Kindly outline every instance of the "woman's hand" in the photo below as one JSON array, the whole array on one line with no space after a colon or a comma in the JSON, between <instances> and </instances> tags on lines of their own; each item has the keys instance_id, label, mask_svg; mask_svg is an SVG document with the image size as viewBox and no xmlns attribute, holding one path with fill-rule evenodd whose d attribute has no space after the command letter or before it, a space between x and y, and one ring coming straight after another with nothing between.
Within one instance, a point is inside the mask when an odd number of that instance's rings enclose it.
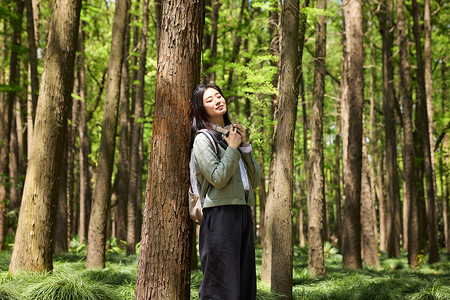
<instances>
[{"instance_id":1,"label":"woman's hand","mask_svg":"<svg viewBox=\"0 0 450 300\"><path fill-rule=\"evenodd\" d=\"M237 127L231 126L230 129L228 137L227 138L224 134L223 139L227 142L228 146L233 148L238 149L238 148L242 142L242 138L238 131Z\"/></svg>"},{"instance_id":2,"label":"woman's hand","mask_svg":"<svg viewBox=\"0 0 450 300\"><path fill-rule=\"evenodd\" d=\"M241 136L242 146L244 147L248 146L247 143L245 131L243 127L241 125L237 124L233 124L233 125L237 130L237 131Z\"/></svg>"}]
</instances>

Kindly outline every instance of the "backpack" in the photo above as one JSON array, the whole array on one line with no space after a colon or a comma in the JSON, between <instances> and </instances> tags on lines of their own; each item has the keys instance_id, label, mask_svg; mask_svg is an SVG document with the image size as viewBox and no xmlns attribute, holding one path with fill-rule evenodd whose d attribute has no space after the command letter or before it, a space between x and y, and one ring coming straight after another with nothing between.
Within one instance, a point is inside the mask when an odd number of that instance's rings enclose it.
<instances>
[{"instance_id":1,"label":"backpack","mask_svg":"<svg viewBox=\"0 0 450 300\"><path fill-rule=\"evenodd\" d=\"M188 191L189 197L189 208L190 218L196 223L200 224L202 217L202 207L203 199L200 199L200 192L201 188L197 178L196 179L196 174L194 158L193 150L192 148L189 165L190 177L190 186ZM218 155L217 146L212 136L207 129L202 129L197 132L197 134L201 133L205 134L213 145L215 154ZM211 184L209 184L207 191L210 189Z\"/></svg>"}]
</instances>

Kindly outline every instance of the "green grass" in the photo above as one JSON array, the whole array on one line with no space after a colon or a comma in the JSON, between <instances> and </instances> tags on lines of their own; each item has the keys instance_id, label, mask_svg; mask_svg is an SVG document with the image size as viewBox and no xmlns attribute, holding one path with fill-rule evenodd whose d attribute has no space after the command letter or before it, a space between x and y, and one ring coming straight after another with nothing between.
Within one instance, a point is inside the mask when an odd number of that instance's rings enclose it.
<instances>
[{"instance_id":1,"label":"green grass","mask_svg":"<svg viewBox=\"0 0 450 300\"><path fill-rule=\"evenodd\" d=\"M326 275L322 277L312 274L308 271L308 251L298 247L294 247L293 291L294 299L407 299L411 300L450 299L450 255L441 252L441 261L432 265L422 262L417 270L412 270L408 268L406 255L402 254L399 258L391 259L386 258L385 252L380 254L381 268L365 267L360 270L352 271L342 268L342 257L337 249L328 247L326 262ZM62 299L66 300L75 299L134 299L138 259L137 255L127 256L119 252L108 253L106 268L99 270L85 270L85 263L86 254L85 249L77 247L68 252L54 256L54 272L43 274L20 272L11 275L7 272L11 255L11 251L0 251L0 300ZM278 299L277 295L272 294L269 287L260 281L262 251L259 247L256 251L258 286L257 300ZM200 270L193 270L191 276L191 299L198 299L198 290L203 276Z\"/></svg>"}]
</instances>

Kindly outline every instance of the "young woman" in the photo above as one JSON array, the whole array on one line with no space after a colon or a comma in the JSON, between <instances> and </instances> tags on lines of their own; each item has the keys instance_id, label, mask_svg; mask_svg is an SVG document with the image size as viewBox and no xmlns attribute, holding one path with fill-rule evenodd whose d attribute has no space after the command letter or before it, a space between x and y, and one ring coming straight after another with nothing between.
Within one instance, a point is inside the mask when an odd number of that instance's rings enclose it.
<instances>
[{"instance_id":1,"label":"young woman","mask_svg":"<svg viewBox=\"0 0 450 300\"><path fill-rule=\"evenodd\" d=\"M200 227L199 246L202 270L204 276L199 292L200 299L224 299L228 300L239 299L256 299L256 281L254 241L251 208L255 203L253 190L259 185L261 174L260 169L253 155L251 146L247 141L244 129L240 124L231 124L225 99L219 87L210 85L198 85L193 92L192 101L193 114L192 133L194 159L197 178L200 184L200 196L203 201L203 215ZM197 131L205 128L212 135L217 145L217 154L209 138L203 134L197 134ZM229 126L229 134L225 135L218 131L222 131Z\"/></svg>"}]
</instances>

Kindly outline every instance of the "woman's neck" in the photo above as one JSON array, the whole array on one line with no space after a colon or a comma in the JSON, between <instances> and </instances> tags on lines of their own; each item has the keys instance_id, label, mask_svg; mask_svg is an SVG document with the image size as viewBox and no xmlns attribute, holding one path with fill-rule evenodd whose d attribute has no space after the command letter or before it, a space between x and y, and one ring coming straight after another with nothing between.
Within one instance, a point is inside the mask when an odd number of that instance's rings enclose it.
<instances>
[{"instance_id":1,"label":"woman's neck","mask_svg":"<svg viewBox=\"0 0 450 300\"><path fill-rule=\"evenodd\" d=\"M209 119L210 122L218 125L222 127L225 127L224 120L224 118L222 117L217 117L219 118L215 118Z\"/></svg>"}]
</instances>

